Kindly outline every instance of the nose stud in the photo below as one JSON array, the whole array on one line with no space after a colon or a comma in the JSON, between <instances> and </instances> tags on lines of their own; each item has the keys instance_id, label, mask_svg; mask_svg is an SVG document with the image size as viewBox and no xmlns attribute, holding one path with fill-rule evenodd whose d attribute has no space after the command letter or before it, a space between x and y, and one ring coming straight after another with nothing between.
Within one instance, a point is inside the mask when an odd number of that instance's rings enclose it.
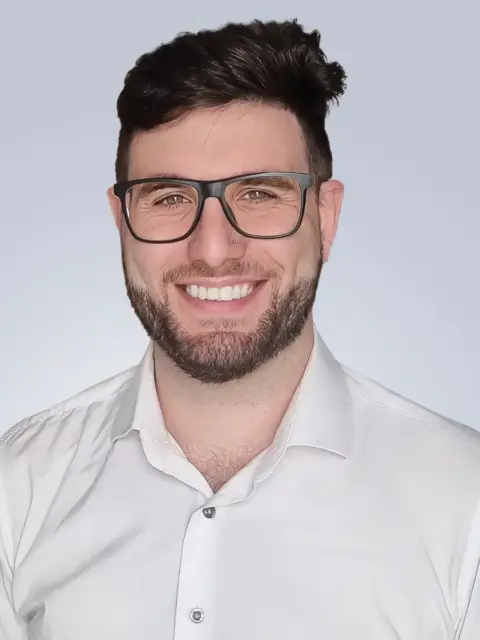
<instances>
[{"instance_id":1,"label":"nose stud","mask_svg":"<svg viewBox=\"0 0 480 640\"><path fill-rule=\"evenodd\" d=\"M236 244L237 240L236 242L236 239L233 239L232 242L232 244Z\"/></svg>"}]
</instances>

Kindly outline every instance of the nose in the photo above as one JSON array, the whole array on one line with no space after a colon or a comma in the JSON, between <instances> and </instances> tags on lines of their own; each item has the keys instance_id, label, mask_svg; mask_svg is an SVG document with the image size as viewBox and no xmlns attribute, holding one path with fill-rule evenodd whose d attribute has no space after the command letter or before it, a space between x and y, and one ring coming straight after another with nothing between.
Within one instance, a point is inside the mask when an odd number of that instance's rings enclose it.
<instances>
[{"instance_id":1,"label":"nose","mask_svg":"<svg viewBox=\"0 0 480 640\"><path fill-rule=\"evenodd\" d=\"M201 261L207 264L212 268L218 268L228 261L241 259L245 251L246 238L240 235L232 226L226 217L221 204L217 198L210 197L205 200L201 217L197 226L190 238L188 249L191 261Z\"/></svg>"}]
</instances>

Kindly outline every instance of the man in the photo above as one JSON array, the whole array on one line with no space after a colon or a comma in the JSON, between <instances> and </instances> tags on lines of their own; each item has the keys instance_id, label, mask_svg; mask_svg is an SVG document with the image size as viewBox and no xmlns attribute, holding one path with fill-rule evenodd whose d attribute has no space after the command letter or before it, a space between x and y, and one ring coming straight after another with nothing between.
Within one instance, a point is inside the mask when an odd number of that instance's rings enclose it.
<instances>
[{"instance_id":1,"label":"man","mask_svg":"<svg viewBox=\"0 0 480 640\"><path fill-rule=\"evenodd\" d=\"M134 310L151 340L141 364L13 427L0 444L0 640L203 639L473 640L480 638L480 595L477 574L480 555L480 434L430 412L337 363L314 328L312 308L321 271L331 252L342 201L343 185L332 178L332 158L324 124L329 105L343 94L345 75L341 65L326 60L318 32L307 33L295 22L256 22L180 36L141 58L128 74L117 105L121 125L116 166L117 183L107 194L121 241L126 288Z\"/></svg>"}]
</instances>

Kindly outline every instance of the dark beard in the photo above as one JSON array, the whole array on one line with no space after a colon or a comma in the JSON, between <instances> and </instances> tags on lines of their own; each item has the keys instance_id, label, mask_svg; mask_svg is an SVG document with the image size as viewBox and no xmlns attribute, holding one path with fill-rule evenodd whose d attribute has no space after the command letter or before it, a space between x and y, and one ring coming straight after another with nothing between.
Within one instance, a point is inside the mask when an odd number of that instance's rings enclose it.
<instances>
[{"instance_id":1,"label":"dark beard","mask_svg":"<svg viewBox=\"0 0 480 640\"><path fill-rule=\"evenodd\" d=\"M124 260L123 265L127 292L131 305L149 337L180 369L191 377L204 383L217 384L229 382L249 375L295 342L300 335L312 311L322 267L322 260L320 259L314 277L301 279L286 293L281 295L277 292L272 295L270 306L262 315L256 329L247 333L241 331L229 330L228 321L211 321L212 331L201 335L191 335L183 329L169 307L168 300L164 303L156 301L144 290L133 285L129 279Z\"/></svg>"}]
</instances>

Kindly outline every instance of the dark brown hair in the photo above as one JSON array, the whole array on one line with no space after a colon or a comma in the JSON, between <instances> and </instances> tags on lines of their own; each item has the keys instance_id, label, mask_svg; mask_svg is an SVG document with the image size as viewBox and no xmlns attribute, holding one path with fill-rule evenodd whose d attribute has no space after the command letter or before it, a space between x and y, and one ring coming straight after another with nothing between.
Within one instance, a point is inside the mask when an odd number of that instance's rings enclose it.
<instances>
[{"instance_id":1,"label":"dark brown hair","mask_svg":"<svg viewBox=\"0 0 480 640\"><path fill-rule=\"evenodd\" d=\"M121 126L115 168L117 181L127 179L128 155L132 136L138 131L148 131L162 124L174 121L197 108L222 106L237 101L249 101L278 105L290 111L297 117L305 136L311 168L320 183L332 176L332 156L329 141L325 129L325 120L331 103L338 100L345 90L345 71L338 62L329 62L320 46L321 35L317 30L308 32L294 20L281 22L256 20L249 23L229 23L219 29L179 34L176 38L141 56L126 76L124 86L116 103Z\"/></svg>"}]
</instances>

